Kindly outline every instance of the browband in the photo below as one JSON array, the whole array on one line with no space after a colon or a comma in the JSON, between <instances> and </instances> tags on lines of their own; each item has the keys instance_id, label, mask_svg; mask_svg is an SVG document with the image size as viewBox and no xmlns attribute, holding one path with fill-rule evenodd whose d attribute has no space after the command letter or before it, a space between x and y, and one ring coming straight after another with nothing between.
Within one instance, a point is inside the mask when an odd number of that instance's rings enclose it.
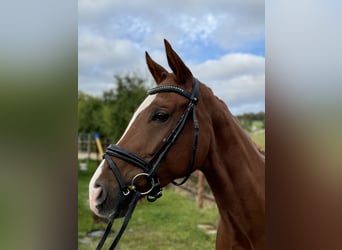
<instances>
[{"instance_id":1,"label":"browband","mask_svg":"<svg viewBox=\"0 0 342 250\"><path fill-rule=\"evenodd\" d=\"M192 96L192 93L191 93L186 90L176 86L172 85L162 85L153 88L147 91L149 92L146 92L150 95L157 94L155 93L168 92L174 92L183 96L190 100L191 100Z\"/></svg>"}]
</instances>

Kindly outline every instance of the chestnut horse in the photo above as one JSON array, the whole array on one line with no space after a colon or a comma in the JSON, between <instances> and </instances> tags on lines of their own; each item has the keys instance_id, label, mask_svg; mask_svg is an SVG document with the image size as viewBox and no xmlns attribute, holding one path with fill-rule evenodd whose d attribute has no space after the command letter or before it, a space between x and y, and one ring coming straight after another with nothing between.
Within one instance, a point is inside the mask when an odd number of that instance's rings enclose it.
<instances>
[{"instance_id":1,"label":"chestnut horse","mask_svg":"<svg viewBox=\"0 0 342 250\"><path fill-rule=\"evenodd\" d=\"M178 178L189 176L195 169L203 172L211 188L216 200L220 216L216 241L216 249L264 249L265 183L264 155L260 153L255 145L246 134L224 103L214 95L210 88L193 77L192 73L166 40L164 39L168 63L173 72L169 72L151 59L146 51L146 58L147 66L157 84L155 88L150 91L148 96L135 113L126 130L116 145L110 145L106 152L102 161L92 178L89 185L89 197L90 207L95 214L104 217L121 217L128 213L133 192L145 195L152 201L160 197L161 188Z\"/></svg>"}]
</instances>

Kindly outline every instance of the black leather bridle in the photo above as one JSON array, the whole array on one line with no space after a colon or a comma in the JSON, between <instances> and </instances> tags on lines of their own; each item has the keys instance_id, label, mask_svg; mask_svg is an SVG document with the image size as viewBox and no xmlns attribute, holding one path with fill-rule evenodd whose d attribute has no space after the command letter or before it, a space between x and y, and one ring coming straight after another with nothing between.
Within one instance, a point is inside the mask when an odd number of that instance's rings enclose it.
<instances>
[{"instance_id":1,"label":"black leather bridle","mask_svg":"<svg viewBox=\"0 0 342 250\"><path fill-rule=\"evenodd\" d=\"M181 185L185 183L192 173L195 161L197 148L199 127L196 112L196 105L198 101L199 89L199 83L197 79L193 77L193 87L191 92L177 86L171 85L164 85L158 86L149 90L147 94L151 95L164 92L171 92L176 93L188 99L189 101L186 109L174 128L166 139L165 137L162 145L149 161L148 161L133 153L115 144L108 145L103 157L108 163L120 187L121 193L121 197L118 208L117 210L121 210L122 204L127 204L127 200L131 200L123 223L112 244L109 249L114 249L122 235L130 219L138 200L141 196L146 195L148 201L153 202L162 196L162 191L159 180L157 176L157 171L162 161L169 150L176 141L190 117L192 116L194 129L194 136L192 150L192 158L184 179L179 183L172 181L173 184L177 185ZM130 182L125 181L111 156L114 157L119 158L136 166L142 169L143 171L132 178ZM137 191L135 184L136 180L142 176L144 176L150 181L151 185L150 189L144 192ZM101 249L111 229L114 219L121 211L117 211L116 213L111 219L102 238L97 247L97 250Z\"/></svg>"}]
</instances>

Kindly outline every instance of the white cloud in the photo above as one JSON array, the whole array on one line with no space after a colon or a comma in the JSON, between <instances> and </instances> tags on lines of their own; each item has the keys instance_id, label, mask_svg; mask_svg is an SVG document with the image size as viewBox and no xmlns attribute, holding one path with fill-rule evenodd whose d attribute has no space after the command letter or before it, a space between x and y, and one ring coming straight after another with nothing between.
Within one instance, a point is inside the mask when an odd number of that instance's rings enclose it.
<instances>
[{"instance_id":1,"label":"white cloud","mask_svg":"<svg viewBox=\"0 0 342 250\"><path fill-rule=\"evenodd\" d=\"M236 53L234 54L227 54L216 60L207 60L194 68L204 76L202 77L208 78L208 80L212 80L212 78L219 80L234 78L241 75L246 74L264 73L264 59L263 57L247 54Z\"/></svg>"},{"instance_id":2,"label":"white cloud","mask_svg":"<svg viewBox=\"0 0 342 250\"><path fill-rule=\"evenodd\" d=\"M186 38L191 39L189 40L202 39L208 39L213 32L217 29L219 21L225 18L224 17L223 15L216 17L211 13L209 13L202 17L199 17L187 15L182 15L179 20L179 26L183 33L187 34Z\"/></svg>"},{"instance_id":3,"label":"white cloud","mask_svg":"<svg viewBox=\"0 0 342 250\"><path fill-rule=\"evenodd\" d=\"M117 1L109 0L89 1L91 0L79 0L79 21L80 25L86 25L91 27L95 30L102 32L107 36L115 37L132 36L133 39L140 32L139 41L150 40L150 37L157 36L161 33L166 37L178 43L182 43L196 39L208 39L225 49L237 49L240 45L249 44L253 40L262 39L264 35L264 1L258 0L243 0L237 1L233 0L219 1L196 0L184 1L177 0L169 1L159 1L157 4L151 1L143 0Z\"/></svg>"},{"instance_id":4,"label":"white cloud","mask_svg":"<svg viewBox=\"0 0 342 250\"><path fill-rule=\"evenodd\" d=\"M99 34L88 32L79 32L79 46L80 62L86 62L107 61L114 57L120 58L122 60L130 60L132 55L136 52L139 46L133 42L129 40L119 39L111 39L104 37Z\"/></svg>"},{"instance_id":5,"label":"white cloud","mask_svg":"<svg viewBox=\"0 0 342 250\"><path fill-rule=\"evenodd\" d=\"M244 107L254 108L251 111L255 112L264 111L264 107L265 65L265 60L263 57L247 54L228 54L216 60L209 60L197 65L190 66L194 75L211 88L217 96L227 103L233 113L241 113Z\"/></svg>"},{"instance_id":6,"label":"white cloud","mask_svg":"<svg viewBox=\"0 0 342 250\"><path fill-rule=\"evenodd\" d=\"M80 89L89 93L97 95L101 94L104 89L108 89L108 86L113 87L114 80L113 75L128 72L132 70L141 68L144 62L142 49L136 44L131 41L118 39L116 40L109 39L89 32L81 32L79 36L79 83L81 83ZM136 56L141 54L141 56Z\"/></svg>"},{"instance_id":7,"label":"white cloud","mask_svg":"<svg viewBox=\"0 0 342 250\"><path fill-rule=\"evenodd\" d=\"M88 93L99 95L106 89L113 86L113 75L128 72L137 71L147 75L147 68L145 64L144 52L148 51L156 61L167 68L166 58L164 50L163 38L167 38L182 58L200 80L208 84L217 94L221 98L228 103L233 113L264 108L264 57L255 56L245 53L234 53L240 51L252 51L254 46L258 47L264 39L264 1L258 0L219 0L159 1L157 5L154 1L140 0L121 1L115 0L79 0L79 89Z\"/></svg>"}]
</instances>

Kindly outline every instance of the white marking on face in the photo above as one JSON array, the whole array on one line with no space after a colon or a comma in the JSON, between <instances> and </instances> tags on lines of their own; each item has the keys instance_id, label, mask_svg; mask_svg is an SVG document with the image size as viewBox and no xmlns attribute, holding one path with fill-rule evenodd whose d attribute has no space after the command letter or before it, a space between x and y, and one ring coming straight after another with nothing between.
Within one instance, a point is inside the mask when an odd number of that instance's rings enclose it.
<instances>
[{"instance_id":1,"label":"white marking on face","mask_svg":"<svg viewBox=\"0 0 342 250\"><path fill-rule=\"evenodd\" d=\"M124 137L129 130L132 125L139 114L144 110L149 107L149 106L153 101L156 97L156 95L151 95L147 96L145 100L144 100L136 111L133 115L133 116L130 121L125 131L120 139L117 143L118 144Z\"/></svg>"},{"instance_id":2,"label":"white marking on face","mask_svg":"<svg viewBox=\"0 0 342 250\"><path fill-rule=\"evenodd\" d=\"M102 161L96 170L91 179L89 185L89 204L92 211L97 212L96 204L96 200L98 196L101 192L101 188L99 187L95 187L94 185L96 181L99 177L101 175L103 166L105 162L105 160L102 160Z\"/></svg>"}]
</instances>

